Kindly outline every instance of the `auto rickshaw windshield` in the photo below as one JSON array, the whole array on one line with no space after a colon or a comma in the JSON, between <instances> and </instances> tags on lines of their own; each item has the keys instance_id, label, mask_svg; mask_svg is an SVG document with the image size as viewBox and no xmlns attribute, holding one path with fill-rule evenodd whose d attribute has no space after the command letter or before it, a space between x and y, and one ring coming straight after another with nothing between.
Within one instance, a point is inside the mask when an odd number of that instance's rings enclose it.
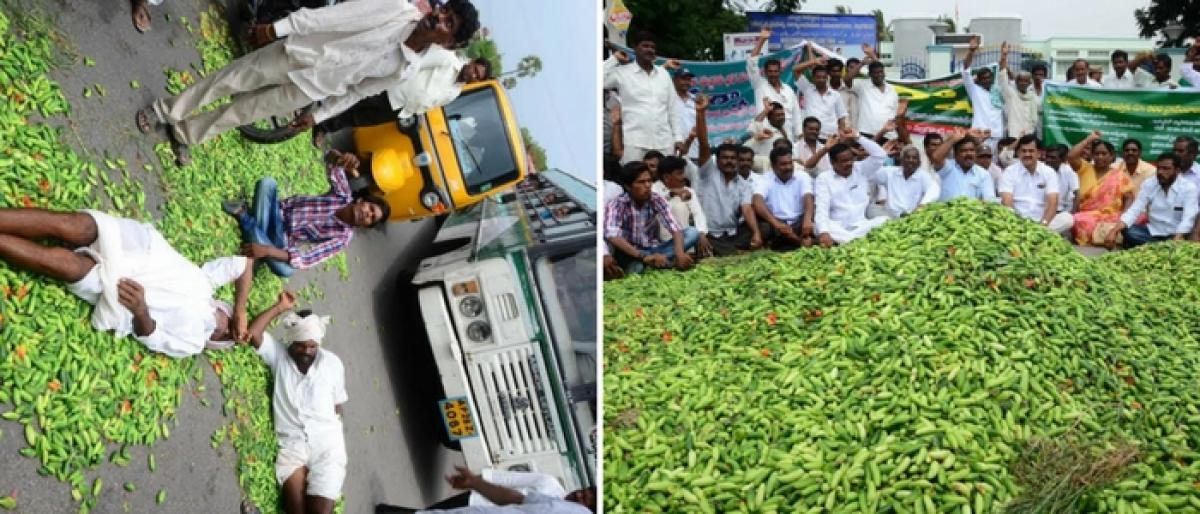
<instances>
[{"instance_id":1,"label":"auto rickshaw windshield","mask_svg":"<svg viewBox=\"0 0 1200 514\"><path fill-rule=\"evenodd\" d=\"M456 155L469 194L483 193L497 186L518 179L519 174L514 157L514 153L495 93L492 88L482 88L462 95L444 108Z\"/></svg>"}]
</instances>

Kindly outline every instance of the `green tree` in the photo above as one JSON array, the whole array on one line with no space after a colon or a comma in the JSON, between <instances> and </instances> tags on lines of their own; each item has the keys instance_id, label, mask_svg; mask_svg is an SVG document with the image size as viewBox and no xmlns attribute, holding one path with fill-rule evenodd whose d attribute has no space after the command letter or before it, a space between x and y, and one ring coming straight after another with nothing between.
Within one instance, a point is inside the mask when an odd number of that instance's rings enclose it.
<instances>
[{"instance_id":1,"label":"green tree","mask_svg":"<svg viewBox=\"0 0 1200 514\"><path fill-rule=\"evenodd\" d=\"M517 78L526 78L533 77L542 70L542 60L536 55L527 55L518 64L517 69L506 71L500 74L502 85L508 89L516 88Z\"/></svg>"},{"instance_id":2,"label":"green tree","mask_svg":"<svg viewBox=\"0 0 1200 514\"><path fill-rule=\"evenodd\" d=\"M1139 28L1139 36L1146 38L1159 37L1157 43L1161 45L1180 46L1184 38L1200 36L1200 0L1151 0L1148 7L1135 9L1134 15ZM1167 41L1165 36L1161 32L1163 28L1174 23L1180 23L1184 28L1179 40L1175 41Z\"/></svg>"},{"instance_id":3,"label":"green tree","mask_svg":"<svg viewBox=\"0 0 1200 514\"><path fill-rule=\"evenodd\" d=\"M878 9L874 9L871 13L875 16L876 22L877 38L879 42L886 41L893 41L893 34L885 22L882 10Z\"/></svg>"},{"instance_id":4,"label":"green tree","mask_svg":"<svg viewBox=\"0 0 1200 514\"><path fill-rule=\"evenodd\" d=\"M838 5L834 7L837 14L852 14L852 10L849 6L843 5Z\"/></svg>"},{"instance_id":5,"label":"green tree","mask_svg":"<svg viewBox=\"0 0 1200 514\"><path fill-rule=\"evenodd\" d=\"M625 0L626 7L634 14L628 34L632 45L632 39L639 31L646 30L655 36L658 56L696 60L722 60L723 48L723 34L730 32L745 32L747 27L745 16L738 12L737 6L725 0Z\"/></svg>"},{"instance_id":6,"label":"green tree","mask_svg":"<svg viewBox=\"0 0 1200 514\"><path fill-rule=\"evenodd\" d=\"M957 28L955 20L951 17L949 15L943 14L936 20L941 22L946 23L949 27L947 31L948 34L952 34L957 32Z\"/></svg>"},{"instance_id":7,"label":"green tree","mask_svg":"<svg viewBox=\"0 0 1200 514\"><path fill-rule=\"evenodd\" d=\"M525 127L521 127L521 134L524 145L532 161L529 164L533 170L543 170L547 169L547 157L544 149L533 137L529 129Z\"/></svg>"},{"instance_id":8,"label":"green tree","mask_svg":"<svg viewBox=\"0 0 1200 514\"><path fill-rule=\"evenodd\" d=\"M804 1L805 0L771 0L766 11L774 13L791 13L799 11Z\"/></svg>"}]
</instances>

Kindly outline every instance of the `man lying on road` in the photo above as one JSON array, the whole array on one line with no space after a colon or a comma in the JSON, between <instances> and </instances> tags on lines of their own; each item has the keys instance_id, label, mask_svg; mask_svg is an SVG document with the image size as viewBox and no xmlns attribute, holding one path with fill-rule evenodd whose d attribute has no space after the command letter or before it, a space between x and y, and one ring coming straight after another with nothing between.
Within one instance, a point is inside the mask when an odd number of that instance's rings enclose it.
<instances>
[{"instance_id":1,"label":"man lying on road","mask_svg":"<svg viewBox=\"0 0 1200 514\"><path fill-rule=\"evenodd\" d=\"M177 252L151 225L94 211L57 212L36 208L0 208L0 261L67 283L70 291L96 307L92 316L92 325L99 330L114 330L119 338L132 334L150 350L178 358L198 354L206 348L228 348L236 337L243 338L247 329L246 305L253 279L253 260L238 256L218 258L198 267ZM225 284L236 281L236 298L234 308L213 298L214 292ZM60 241L64 246L44 246L41 241Z\"/></svg>"},{"instance_id":2,"label":"man lying on road","mask_svg":"<svg viewBox=\"0 0 1200 514\"><path fill-rule=\"evenodd\" d=\"M356 228L373 228L386 221L390 215L390 209L386 201L376 196L370 195L353 199L348 179L358 176L359 159L352 154L333 150L326 154L326 165L331 190L322 196L293 196L280 201L277 197L277 185L274 179L266 176L257 182L253 209L248 211L244 201L227 201L224 205L225 211L237 219L242 233L244 255L265 261L272 272L281 277L291 276L295 269L306 269L334 256L348 245ZM304 245L312 245L305 251Z\"/></svg>"},{"instance_id":3,"label":"man lying on road","mask_svg":"<svg viewBox=\"0 0 1200 514\"><path fill-rule=\"evenodd\" d=\"M249 329L249 342L270 368L273 376L272 404L274 425L279 447L276 463L276 478L282 488L284 510L289 514L329 514L340 495L346 472L347 459L341 420L342 406L347 400L343 364L335 354L321 348L329 317L315 315L308 311L290 312L295 305L295 295L285 290L279 296L275 305L255 318ZM281 314L285 337L281 343L265 331L268 325ZM243 511L253 512L253 507L243 504Z\"/></svg>"}]
</instances>

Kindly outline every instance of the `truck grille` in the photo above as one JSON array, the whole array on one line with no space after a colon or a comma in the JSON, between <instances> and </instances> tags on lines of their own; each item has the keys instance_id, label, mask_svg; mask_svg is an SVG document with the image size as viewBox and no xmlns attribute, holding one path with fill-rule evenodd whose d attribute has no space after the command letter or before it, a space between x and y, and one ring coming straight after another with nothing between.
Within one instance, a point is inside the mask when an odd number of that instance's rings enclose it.
<instances>
[{"instance_id":1,"label":"truck grille","mask_svg":"<svg viewBox=\"0 0 1200 514\"><path fill-rule=\"evenodd\" d=\"M542 375L539 348L532 346L481 352L469 355L468 359L478 409L487 443L496 461L534 453L559 450L552 407L548 402Z\"/></svg>"}]
</instances>

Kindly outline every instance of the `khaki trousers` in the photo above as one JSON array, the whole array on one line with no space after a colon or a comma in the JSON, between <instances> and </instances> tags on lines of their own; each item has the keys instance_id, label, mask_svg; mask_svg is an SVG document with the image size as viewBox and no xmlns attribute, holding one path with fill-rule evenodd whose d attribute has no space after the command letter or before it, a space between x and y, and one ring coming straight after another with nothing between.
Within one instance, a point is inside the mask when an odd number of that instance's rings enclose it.
<instances>
[{"instance_id":1,"label":"khaki trousers","mask_svg":"<svg viewBox=\"0 0 1200 514\"><path fill-rule=\"evenodd\" d=\"M288 79L288 72L292 70L292 64L284 48L284 41L280 40L244 56L190 86L175 97L155 100L153 107L159 122L170 125L177 140L188 145L200 144L230 129L302 108L314 101ZM226 96L232 96L232 101L206 112L198 112L200 108Z\"/></svg>"}]
</instances>

